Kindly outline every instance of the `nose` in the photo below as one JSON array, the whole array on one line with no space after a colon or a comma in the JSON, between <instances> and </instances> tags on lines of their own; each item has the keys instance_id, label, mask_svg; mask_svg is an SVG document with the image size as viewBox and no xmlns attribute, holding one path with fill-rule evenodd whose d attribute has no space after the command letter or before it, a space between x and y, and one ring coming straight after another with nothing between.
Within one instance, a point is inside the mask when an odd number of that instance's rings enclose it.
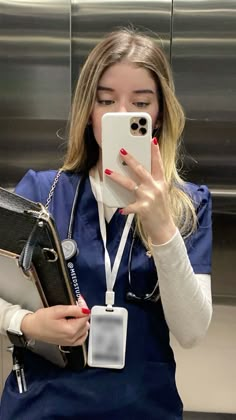
<instances>
[{"instance_id":1,"label":"nose","mask_svg":"<svg viewBox=\"0 0 236 420\"><path fill-rule=\"evenodd\" d=\"M128 112L128 111L127 107L123 106L121 107L119 107L118 112Z\"/></svg>"},{"instance_id":2,"label":"nose","mask_svg":"<svg viewBox=\"0 0 236 420\"><path fill-rule=\"evenodd\" d=\"M120 103L117 108L117 112L128 112L128 108L126 104L124 103Z\"/></svg>"}]
</instances>

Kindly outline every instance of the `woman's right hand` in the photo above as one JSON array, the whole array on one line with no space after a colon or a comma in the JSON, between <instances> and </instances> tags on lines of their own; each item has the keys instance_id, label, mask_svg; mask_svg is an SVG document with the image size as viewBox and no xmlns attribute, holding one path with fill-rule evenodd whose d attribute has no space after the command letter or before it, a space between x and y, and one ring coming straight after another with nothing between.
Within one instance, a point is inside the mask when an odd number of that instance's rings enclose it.
<instances>
[{"instance_id":1,"label":"woman's right hand","mask_svg":"<svg viewBox=\"0 0 236 420\"><path fill-rule=\"evenodd\" d=\"M46 342L63 346L75 346L82 345L88 336L89 324L89 317L90 311L85 304L82 308L76 305L60 305L39 309L36 312L28 314L23 318L21 325L21 330L27 338Z\"/></svg>"}]
</instances>

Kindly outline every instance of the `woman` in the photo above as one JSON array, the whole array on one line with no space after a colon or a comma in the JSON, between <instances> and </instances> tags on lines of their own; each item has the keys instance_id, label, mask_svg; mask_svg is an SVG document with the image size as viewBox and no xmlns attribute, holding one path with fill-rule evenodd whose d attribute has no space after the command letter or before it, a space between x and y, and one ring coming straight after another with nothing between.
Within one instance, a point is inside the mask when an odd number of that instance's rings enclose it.
<instances>
[{"instance_id":1,"label":"woman","mask_svg":"<svg viewBox=\"0 0 236 420\"><path fill-rule=\"evenodd\" d=\"M23 332L27 339L39 340L65 346L80 345L87 339L89 327L89 309L96 305L103 306L106 289L106 279L107 263L104 259L104 239L101 233L101 222L106 231L108 257L113 265L128 214L134 214L135 218L126 240L115 283L115 306L128 309L128 324L125 367L121 369L86 367L80 373L61 369L28 351L25 358L25 373L29 391L22 394L18 393L14 374L10 374L3 393L0 419L76 419L81 417L91 420L111 415L113 419L182 419L182 403L177 391L175 381L175 362L169 343L169 330L173 333L182 346L191 347L205 335L210 322L212 311L210 283L211 257L211 202L208 188L183 182L177 170L180 139L184 125L184 114L174 94L174 87L170 69L164 54L153 40L134 31L124 29L110 34L93 49L84 66L76 88L72 110L68 148L64 164L56 185L50 205L50 210L54 217L62 240L66 238L72 205L78 180L82 178L73 231L73 238L80 249L76 261L76 268L82 295L84 299L83 308L75 306L64 306L41 309L32 314L17 306L12 306L6 302L1 303L2 320L1 325L2 333L9 327ZM125 149L121 149L120 156L140 180L137 186L130 178L115 173L112 168L102 168L101 117L105 112L131 112L140 110L149 113L153 123L152 166L150 175ZM29 171L16 188L17 193L33 200L45 203L56 175L55 171L37 172ZM122 209L110 209L104 205L100 206L96 200L104 176L111 177L114 182L135 193L136 202ZM131 244L132 256L130 261Z\"/></svg>"}]
</instances>

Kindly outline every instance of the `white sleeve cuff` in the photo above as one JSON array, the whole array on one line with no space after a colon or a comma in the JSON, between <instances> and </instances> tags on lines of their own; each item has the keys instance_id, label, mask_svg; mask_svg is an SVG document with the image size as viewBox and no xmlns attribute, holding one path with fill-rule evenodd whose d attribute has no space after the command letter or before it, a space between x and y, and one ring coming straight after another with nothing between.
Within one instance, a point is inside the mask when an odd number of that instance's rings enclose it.
<instances>
[{"instance_id":1,"label":"white sleeve cuff","mask_svg":"<svg viewBox=\"0 0 236 420\"><path fill-rule=\"evenodd\" d=\"M19 305L14 305L0 298L0 334L6 334L6 330L9 328L14 330L16 331L20 331L20 329L21 323L25 315L32 312L21 308Z\"/></svg>"},{"instance_id":2,"label":"white sleeve cuff","mask_svg":"<svg viewBox=\"0 0 236 420\"><path fill-rule=\"evenodd\" d=\"M19 309L21 310L16 311L13 316L12 316L10 321L9 326L8 328L15 331L21 331L21 325L23 318L28 314L33 312L27 310L21 309Z\"/></svg>"}]
</instances>

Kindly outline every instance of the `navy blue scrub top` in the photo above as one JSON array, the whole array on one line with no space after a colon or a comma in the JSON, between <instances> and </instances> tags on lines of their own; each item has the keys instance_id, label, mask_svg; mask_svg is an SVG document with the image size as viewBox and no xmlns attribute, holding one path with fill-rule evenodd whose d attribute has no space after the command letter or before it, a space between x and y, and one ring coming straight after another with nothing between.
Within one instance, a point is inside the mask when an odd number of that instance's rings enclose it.
<instances>
[{"instance_id":1,"label":"navy blue scrub top","mask_svg":"<svg viewBox=\"0 0 236 420\"><path fill-rule=\"evenodd\" d=\"M73 419L96 420L108 415L114 420L137 420L150 419L173 420L182 419L182 403L177 391L175 381L175 363L173 353L169 343L169 332L164 316L160 299L157 303L150 302L134 303L127 302L125 298L128 287L128 259L132 236L130 232L125 248L115 285L116 299L115 305L127 308L129 316L128 321L126 364L123 370L100 369L87 367L79 373L57 367L31 352L27 352L25 369L28 391L22 395L18 393L14 374L10 374L6 382L1 403L0 420L30 420ZM89 177L82 184L74 222L73 236L79 248L79 253L76 263L76 269L81 292L89 307L96 305L103 305L106 288L103 244L100 232L97 203L92 192ZM198 229L186 242L189 257L195 273L211 273L211 201L209 192L206 186L198 186L188 183L185 187L194 200L198 216ZM66 239L71 210L79 175L68 172L63 172L56 187L49 209L55 220L61 240ZM134 244L131 270L133 283L136 291L141 294L150 292L156 283L157 275L153 259L146 256L146 250L138 238ZM16 193L34 201L45 203L57 171L36 172L29 170L16 189ZM125 217L116 212L107 226L107 248L113 264L125 222Z\"/></svg>"}]
</instances>

